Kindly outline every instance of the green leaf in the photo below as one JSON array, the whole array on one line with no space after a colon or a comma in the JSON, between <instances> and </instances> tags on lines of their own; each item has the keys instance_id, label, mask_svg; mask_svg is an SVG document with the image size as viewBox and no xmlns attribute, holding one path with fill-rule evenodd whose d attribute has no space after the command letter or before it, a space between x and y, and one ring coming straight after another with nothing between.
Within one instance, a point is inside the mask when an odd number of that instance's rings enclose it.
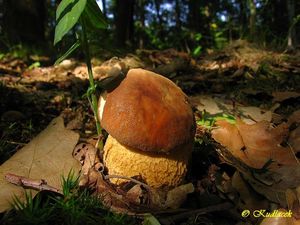
<instances>
[{"instance_id":1,"label":"green leaf","mask_svg":"<svg viewBox=\"0 0 300 225\"><path fill-rule=\"evenodd\" d=\"M32 69L37 68L41 66L40 62L37 61L37 62L32 63L28 68L28 69Z\"/></svg>"},{"instance_id":2,"label":"green leaf","mask_svg":"<svg viewBox=\"0 0 300 225\"><path fill-rule=\"evenodd\" d=\"M54 45L58 43L73 27L77 22L86 6L86 4L87 0L62 0L57 9L56 14L56 20L57 24L55 30Z\"/></svg>"},{"instance_id":3,"label":"green leaf","mask_svg":"<svg viewBox=\"0 0 300 225\"><path fill-rule=\"evenodd\" d=\"M56 60L54 65L57 65L65 59L77 49L80 45L80 40L77 40L65 53Z\"/></svg>"},{"instance_id":4,"label":"green leaf","mask_svg":"<svg viewBox=\"0 0 300 225\"><path fill-rule=\"evenodd\" d=\"M159 221L151 214L146 214L144 217L143 225L161 225Z\"/></svg>"},{"instance_id":5,"label":"green leaf","mask_svg":"<svg viewBox=\"0 0 300 225\"><path fill-rule=\"evenodd\" d=\"M215 125L216 121L223 120L224 120L230 123L231 124L235 124L236 122L236 118L232 115L224 113L211 114L204 111L203 110L201 117L202 119L195 122L199 125L207 128L210 129Z\"/></svg>"},{"instance_id":6,"label":"green leaf","mask_svg":"<svg viewBox=\"0 0 300 225\"><path fill-rule=\"evenodd\" d=\"M197 46L193 51L193 55L195 56L199 56L201 52L202 48L202 46Z\"/></svg>"},{"instance_id":7,"label":"green leaf","mask_svg":"<svg viewBox=\"0 0 300 225\"><path fill-rule=\"evenodd\" d=\"M200 41L202 38L202 34L201 33L197 33L195 36L195 40L198 41Z\"/></svg>"},{"instance_id":8,"label":"green leaf","mask_svg":"<svg viewBox=\"0 0 300 225\"><path fill-rule=\"evenodd\" d=\"M82 15L82 17L85 21L85 23L93 28L99 29L103 29L107 28L108 25L104 16L101 11L101 10L95 0L87 0L87 2L86 6Z\"/></svg>"}]
</instances>

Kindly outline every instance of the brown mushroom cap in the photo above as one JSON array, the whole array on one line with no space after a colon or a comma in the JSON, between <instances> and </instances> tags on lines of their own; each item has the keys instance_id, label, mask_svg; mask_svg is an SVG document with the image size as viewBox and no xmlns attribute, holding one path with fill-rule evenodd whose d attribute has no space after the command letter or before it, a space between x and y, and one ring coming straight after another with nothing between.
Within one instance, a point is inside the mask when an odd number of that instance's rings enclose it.
<instances>
[{"instance_id":1,"label":"brown mushroom cap","mask_svg":"<svg viewBox=\"0 0 300 225\"><path fill-rule=\"evenodd\" d=\"M112 136L122 144L137 149L145 151L167 152L181 145L192 141L195 133L195 123L193 113L187 97L180 88L175 85L172 81L158 74L142 69L131 69L127 74L126 78L113 90L107 93L105 105L103 109L103 98L99 99L99 114L103 128Z\"/></svg>"}]
</instances>

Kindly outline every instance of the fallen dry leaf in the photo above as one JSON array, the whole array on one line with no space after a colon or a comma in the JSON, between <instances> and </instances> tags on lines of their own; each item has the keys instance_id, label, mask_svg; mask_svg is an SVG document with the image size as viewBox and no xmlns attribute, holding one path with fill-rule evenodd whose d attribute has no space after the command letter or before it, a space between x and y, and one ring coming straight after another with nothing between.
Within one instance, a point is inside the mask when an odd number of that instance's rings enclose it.
<instances>
[{"instance_id":1,"label":"fallen dry leaf","mask_svg":"<svg viewBox=\"0 0 300 225\"><path fill-rule=\"evenodd\" d=\"M255 122L266 121L270 122L272 119L272 112L270 111L263 110L257 107L250 106L248 107L238 107L239 110L240 108L241 114L244 118L242 118L243 121L248 124L254 124Z\"/></svg>"},{"instance_id":2,"label":"fallen dry leaf","mask_svg":"<svg viewBox=\"0 0 300 225\"><path fill-rule=\"evenodd\" d=\"M234 166L240 171L247 182L251 185L254 190L273 202L279 203L283 207L287 207L288 203L290 206L292 200L287 201L287 190L290 189L293 191L300 187L300 168L298 160L293 150L290 146L284 147L280 145L286 138L289 132L287 124L283 123L276 127L272 127L270 123L266 121L263 121L252 125L246 124L240 120L234 125L224 121L218 121L219 128L212 131L212 137L218 142L226 148L220 149L219 152L228 163ZM263 170L254 170L257 169L261 169L269 162L270 164ZM239 147L243 145L243 149ZM300 201L297 196L297 201Z\"/></svg>"},{"instance_id":3,"label":"fallen dry leaf","mask_svg":"<svg viewBox=\"0 0 300 225\"><path fill-rule=\"evenodd\" d=\"M282 92L273 92L272 95L274 98L273 97L273 102L281 102L287 100L287 99L296 98L300 97L300 93L291 91L284 91Z\"/></svg>"},{"instance_id":4,"label":"fallen dry leaf","mask_svg":"<svg viewBox=\"0 0 300 225\"><path fill-rule=\"evenodd\" d=\"M293 212L293 216L298 219L300 218L300 212L299 195L300 187L297 188L292 190L293 189L287 189L286 192L286 196L288 208L289 210L290 208Z\"/></svg>"},{"instance_id":5,"label":"fallen dry leaf","mask_svg":"<svg viewBox=\"0 0 300 225\"><path fill-rule=\"evenodd\" d=\"M300 220L298 220L293 217L275 216L274 217L270 217L264 218L260 224L261 225L300 225ZM288 212L284 209L280 209L277 211L273 212L273 213L277 213L277 216L280 213L284 213L281 215L289 215L287 214Z\"/></svg>"},{"instance_id":6,"label":"fallen dry leaf","mask_svg":"<svg viewBox=\"0 0 300 225\"><path fill-rule=\"evenodd\" d=\"M278 126L273 128L270 123L266 121L262 121L255 124L251 125L246 124L239 120L237 120L237 129L238 129L243 141L246 148L245 151L248 157L252 162L252 166L255 168L261 168L271 159L276 163L282 165L292 165L298 163L296 159L293 151L288 147L283 147L280 145L284 140L287 135L288 131L288 126L283 123Z\"/></svg>"},{"instance_id":7,"label":"fallen dry leaf","mask_svg":"<svg viewBox=\"0 0 300 225\"><path fill-rule=\"evenodd\" d=\"M290 132L289 140L288 141L291 146L295 152L299 152L300 150L300 126Z\"/></svg>"},{"instance_id":8,"label":"fallen dry leaf","mask_svg":"<svg viewBox=\"0 0 300 225\"><path fill-rule=\"evenodd\" d=\"M235 115L240 117L242 121L243 121L248 124L253 124L260 121L269 121L269 123L272 119L272 111L270 110L265 110L257 107L251 106L248 107L239 105L240 104L228 104L228 99L227 102L223 99L219 98L212 98L211 96L199 95L197 96L193 96L189 98L189 99L191 103L199 112L203 112L204 111L212 115L222 114L222 113Z\"/></svg>"},{"instance_id":9,"label":"fallen dry leaf","mask_svg":"<svg viewBox=\"0 0 300 225\"><path fill-rule=\"evenodd\" d=\"M193 96L189 98L191 104L197 108L197 110L201 112L205 110L207 112L211 114L213 114L222 113L223 111L219 106L217 101L213 98L209 96L201 95L197 95L199 96Z\"/></svg>"},{"instance_id":10,"label":"fallen dry leaf","mask_svg":"<svg viewBox=\"0 0 300 225\"><path fill-rule=\"evenodd\" d=\"M230 124L225 121L219 121L215 124L220 127L212 131L212 137L219 143L227 148L231 153L234 156L250 167L258 169L262 168L272 159L271 167L275 167L283 165L296 165L298 162L293 151L290 147L283 147L280 145L286 137L288 133L288 126L284 123L276 127L272 127L270 123L266 121L262 121L251 125L245 123L238 119L235 125Z\"/></svg>"},{"instance_id":11,"label":"fallen dry leaf","mask_svg":"<svg viewBox=\"0 0 300 225\"><path fill-rule=\"evenodd\" d=\"M194 192L194 187L192 183L188 183L188 184L181 185L171 190L167 193L167 198L165 203L165 207L168 208L175 209L179 208L186 199L187 195Z\"/></svg>"},{"instance_id":12,"label":"fallen dry leaf","mask_svg":"<svg viewBox=\"0 0 300 225\"><path fill-rule=\"evenodd\" d=\"M269 208L269 204L268 201L252 189L250 185L244 180L241 174L237 171L236 171L233 176L231 181L232 187L239 193L238 197L239 195L238 205L240 209L247 209L253 212L254 210L265 209Z\"/></svg>"},{"instance_id":13,"label":"fallen dry leaf","mask_svg":"<svg viewBox=\"0 0 300 225\"><path fill-rule=\"evenodd\" d=\"M65 178L72 169L75 173L80 170L80 165L72 156L72 152L79 138L79 135L72 131L68 130L64 127L64 122L62 117L57 117L49 124L47 128L43 131L28 144L21 149L8 160L0 166L0 213L11 208L11 203L14 196L18 197L20 200L24 200L24 188L8 183L4 178L5 174L10 173L34 179L45 179L49 185L61 190L61 179L63 175ZM36 191L32 191L33 195L37 193Z\"/></svg>"},{"instance_id":14,"label":"fallen dry leaf","mask_svg":"<svg viewBox=\"0 0 300 225\"><path fill-rule=\"evenodd\" d=\"M288 124L291 125L294 123L296 124L300 124L300 110L298 110L294 111L289 117L288 120Z\"/></svg>"},{"instance_id":15,"label":"fallen dry leaf","mask_svg":"<svg viewBox=\"0 0 300 225\"><path fill-rule=\"evenodd\" d=\"M300 165L295 165L293 166L283 166L274 170L270 170L263 172L256 173L255 171L249 172L243 172L244 177L254 190L264 196L269 200L273 202L279 203L280 206L285 208L294 204L294 203L300 202L298 191L300 184ZM292 199L290 195L286 195L291 191L297 193L297 198ZM292 214L299 214L298 209Z\"/></svg>"},{"instance_id":16,"label":"fallen dry leaf","mask_svg":"<svg viewBox=\"0 0 300 225\"><path fill-rule=\"evenodd\" d=\"M126 197L129 201L134 203L138 205L139 204L145 204L145 199L147 199L147 195L146 191L143 187L142 185L137 184L132 187L132 188L127 191L126 196Z\"/></svg>"},{"instance_id":17,"label":"fallen dry leaf","mask_svg":"<svg viewBox=\"0 0 300 225\"><path fill-rule=\"evenodd\" d=\"M247 155L246 157L244 150L243 152L244 144L242 138L236 126L236 125L230 123L224 120L221 120L216 122L217 127L219 128L212 130L212 135L213 139L220 143L230 151L234 156L243 161L243 160L247 160Z\"/></svg>"}]
</instances>

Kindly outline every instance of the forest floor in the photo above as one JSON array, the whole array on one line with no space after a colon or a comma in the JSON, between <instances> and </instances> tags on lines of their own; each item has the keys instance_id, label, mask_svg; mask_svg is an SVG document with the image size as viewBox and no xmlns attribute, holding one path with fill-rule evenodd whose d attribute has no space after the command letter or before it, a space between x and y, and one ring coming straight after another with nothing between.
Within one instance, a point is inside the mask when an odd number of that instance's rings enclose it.
<instances>
[{"instance_id":1,"label":"forest floor","mask_svg":"<svg viewBox=\"0 0 300 225\"><path fill-rule=\"evenodd\" d=\"M99 80L106 77L107 68L121 61L130 68L143 68L159 73L174 81L188 96L193 107L197 125L197 130L194 149L187 181L194 184L195 192L189 196L183 207L188 208L190 213L177 213L178 216L161 214L156 216L162 224L256 224L260 218L249 217L243 218L240 213L245 209L253 210L259 205L260 209L274 209L274 205L281 208L292 209L296 218L300 216L299 198L286 204L280 200L276 201L268 192L278 192L286 194L286 190L296 190L300 183L286 182L277 186L265 177L257 179L264 183L271 182L267 189L253 183L253 170L256 172L268 164L260 150L280 145L283 150L288 145L293 151L295 159L300 148L299 138L300 106L300 52L289 54L265 50L243 41L238 41L219 51L212 51L196 59L192 58L187 54L171 49L162 51L144 50L118 58L110 56L92 59L95 79ZM49 124L51 120L62 114L66 128L80 133L80 141L86 140L97 133L92 112L85 94L89 84L86 68L83 63L75 59L65 60L57 66L40 66L39 62L46 64L50 62L47 57L31 56L26 59L7 54L0 57L0 163L7 161L11 156L35 137ZM244 138L243 149L255 151L245 157L235 152L240 136ZM276 136L270 129L281 127L284 122L288 129L276 130ZM290 168L294 164L289 161L278 163L278 167L285 165ZM226 121L236 121L234 127L218 121L222 119ZM216 126L221 127L225 133L211 133ZM283 174L294 180L290 170ZM250 143L246 141L244 136L250 137ZM257 134L266 137L260 140ZM231 202L230 207L222 203ZM281 152L279 157L286 158ZM297 201L298 205L290 206ZM294 196L289 194L290 199Z\"/></svg>"}]
</instances>

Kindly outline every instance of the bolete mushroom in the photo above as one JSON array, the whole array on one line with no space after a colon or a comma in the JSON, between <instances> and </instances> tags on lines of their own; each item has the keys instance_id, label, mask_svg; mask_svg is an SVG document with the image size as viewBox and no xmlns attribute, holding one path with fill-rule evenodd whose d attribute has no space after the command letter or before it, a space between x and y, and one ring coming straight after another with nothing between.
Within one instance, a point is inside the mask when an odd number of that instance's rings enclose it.
<instances>
[{"instance_id":1,"label":"bolete mushroom","mask_svg":"<svg viewBox=\"0 0 300 225\"><path fill-rule=\"evenodd\" d=\"M128 71L127 75L118 86L100 97L98 114L103 128L110 134L104 147L103 161L108 170L109 174L120 175L128 177L141 176L149 186L156 188L165 188L169 189L183 183L187 169L188 161L192 150L195 131L195 122L192 110L187 97L178 86L168 79L155 73L141 69L132 69ZM118 184L126 180L113 178L111 181Z\"/></svg>"}]
</instances>

